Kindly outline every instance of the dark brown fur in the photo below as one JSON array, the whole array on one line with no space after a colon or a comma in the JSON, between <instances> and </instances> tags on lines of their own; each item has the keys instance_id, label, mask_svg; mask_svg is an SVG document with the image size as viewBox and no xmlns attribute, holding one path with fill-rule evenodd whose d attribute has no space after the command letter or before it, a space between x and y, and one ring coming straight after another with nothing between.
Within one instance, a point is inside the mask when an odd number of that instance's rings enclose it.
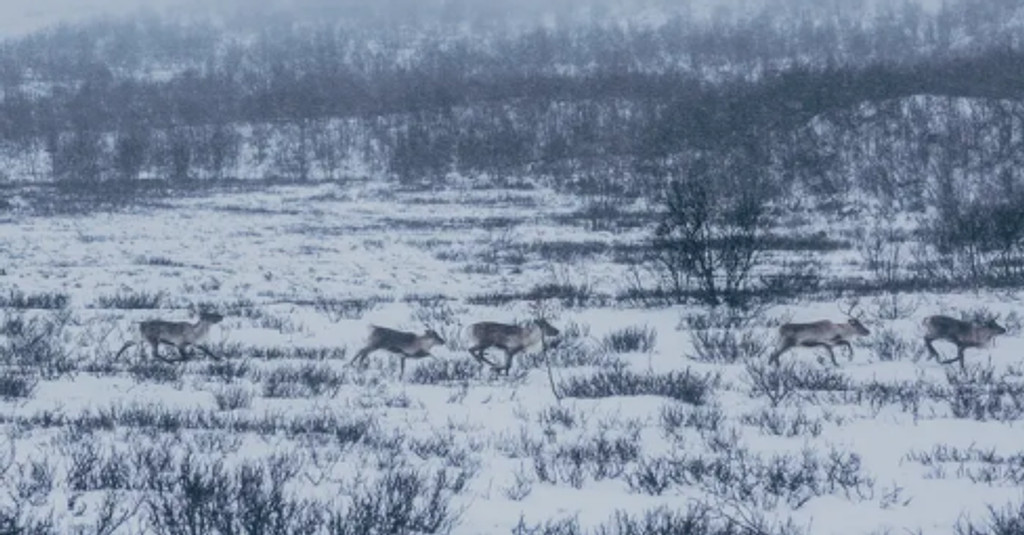
<instances>
[{"instance_id":1,"label":"dark brown fur","mask_svg":"<svg viewBox=\"0 0 1024 535\"><path fill-rule=\"evenodd\" d=\"M965 370L964 352L966 348L976 348L985 347L995 336L1006 333L1006 329L991 320L983 324L968 322L942 315L934 315L925 318L922 322L926 330L924 338L926 347L929 352L930 358L934 358L943 364L959 361L961 370ZM945 340L955 344L958 350L957 357L946 360L940 360L939 355L931 343L936 340Z\"/></svg>"},{"instance_id":2,"label":"dark brown fur","mask_svg":"<svg viewBox=\"0 0 1024 535\"><path fill-rule=\"evenodd\" d=\"M828 320L824 320L808 323L788 323L779 327L779 348L769 356L769 363L779 364L779 356L784 352L796 346L810 347L823 346L828 350L832 363L838 366L832 347L837 345L846 347L848 351L848 359L852 360L853 350L849 340L856 337L869 335L870 331L858 320L851 317L847 322L838 324Z\"/></svg>"},{"instance_id":3,"label":"dark brown fur","mask_svg":"<svg viewBox=\"0 0 1024 535\"><path fill-rule=\"evenodd\" d=\"M488 365L499 373L508 373L514 355L533 345L540 343L546 348L546 338L558 336L561 332L543 319L538 319L525 326L520 326L494 322L479 322L470 326L470 334L473 344L469 349L470 354L477 360ZM500 366L484 357L485 351L491 347L496 347L505 351L505 362Z\"/></svg>"},{"instance_id":4,"label":"dark brown fur","mask_svg":"<svg viewBox=\"0 0 1024 535\"><path fill-rule=\"evenodd\" d=\"M142 341L148 343L151 347L151 353L154 358L168 362L181 362L190 358L185 349L195 346L212 358L220 359L205 347L199 344L207 335L211 326L220 322L224 318L219 314L202 312L197 323L176 322L161 320L152 320L144 321L139 324L139 333ZM179 353L179 359L168 359L159 355L158 347L161 343L175 346ZM134 340L126 343L116 354L115 359L119 358L125 350L139 342Z\"/></svg>"},{"instance_id":5,"label":"dark brown fur","mask_svg":"<svg viewBox=\"0 0 1024 535\"><path fill-rule=\"evenodd\" d=\"M407 358L421 358L430 356L429 349L435 345L442 345L446 342L433 330L427 330L423 335L372 325L366 344L355 356L349 364L364 363L371 352L381 349L400 355L401 359L400 366L400 377L404 376L405 363Z\"/></svg>"}]
</instances>

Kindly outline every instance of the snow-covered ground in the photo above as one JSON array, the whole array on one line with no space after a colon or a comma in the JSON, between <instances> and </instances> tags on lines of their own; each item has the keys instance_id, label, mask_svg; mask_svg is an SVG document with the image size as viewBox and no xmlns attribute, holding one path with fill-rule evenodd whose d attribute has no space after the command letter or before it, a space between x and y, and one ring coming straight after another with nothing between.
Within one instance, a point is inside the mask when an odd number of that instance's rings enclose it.
<instances>
[{"instance_id":1,"label":"snow-covered ground","mask_svg":"<svg viewBox=\"0 0 1024 535\"><path fill-rule=\"evenodd\" d=\"M574 518L587 530L608 523L617 510L636 515L666 505L672 512L705 505L715 518L815 534L946 533L968 518L982 525L992 507L1021 503L1024 474L1020 428L1024 355L1015 295L1000 293L931 294L863 297L859 305L873 334L857 344L852 362L839 350L840 369L817 361L824 353L798 348L783 355L781 373L764 365L779 322L843 318L838 301L800 302L764 308L734 331L753 349L737 361L699 359L695 336L722 334L721 321L697 333L699 307L639 307L613 300L629 286L631 268L614 253L640 241L647 231L589 232L574 215L581 201L543 189L394 192L386 188L330 183L306 186L273 186L150 200L113 211L36 217L23 201L0 218L0 296L67 294L66 312L8 307L2 313L7 349L19 335L9 322L34 318L56 324L46 342L71 361L10 364L7 377L30 377L31 392L0 401L0 511L25 521L51 517L58 532L94 528L107 510L117 533L138 533L174 516L165 506L184 495L184 457L207 469L220 461L229 473L247 463L287 465L284 495L344 512L385 474L418 473L442 489L457 534L498 533ZM476 320L523 321L542 314L563 331L563 343L547 354L518 356L508 377L492 375L466 353L465 327ZM227 316L213 328L208 345L226 361L196 360L177 365L153 365L132 348L121 361L113 358L143 319L191 320L202 307ZM981 310L999 313L1011 331L991 348L969 351L967 374L924 358L919 322L927 314ZM413 360L400 381L397 359L378 351L364 370L347 366L372 324L412 331L434 328L448 341L431 359ZM588 289L593 301L500 299L548 284ZM827 257L836 268L857 269L856 255L840 250ZM631 330L645 341L617 347L608 338ZM22 346L7 355L12 362L35 349ZM409 494L428 509L428 489ZM643 377L670 387L642 386ZM703 383L706 395L689 397Z\"/></svg>"}]
</instances>

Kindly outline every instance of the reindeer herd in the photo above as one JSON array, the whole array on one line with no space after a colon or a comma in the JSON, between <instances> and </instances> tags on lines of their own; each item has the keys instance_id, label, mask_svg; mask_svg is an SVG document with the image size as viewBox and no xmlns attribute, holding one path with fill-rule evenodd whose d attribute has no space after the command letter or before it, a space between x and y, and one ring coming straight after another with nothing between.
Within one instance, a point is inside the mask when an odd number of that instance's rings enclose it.
<instances>
[{"instance_id":1,"label":"reindeer herd","mask_svg":"<svg viewBox=\"0 0 1024 535\"><path fill-rule=\"evenodd\" d=\"M543 318L539 318L524 326L486 321L469 325L468 334L472 345L468 350L473 358L490 366L495 372L508 374L514 355L539 344L545 350L549 347L555 347L560 331ZM219 314L202 312L195 323L152 320L140 322L138 331L139 339L126 342L114 357L118 360L126 350L136 344L148 343L153 358L170 363L182 362L190 359L189 348L196 347L212 358L219 359L216 355L201 343L206 337L212 325L219 323L224 317ZM356 353L349 365L364 364L372 352L383 349L400 357L400 377L404 376L406 360L431 356L429 349L446 343L435 330L429 329L420 335L371 324L364 348ZM505 352L504 362L500 365L486 358L485 351L490 348L498 348ZM165 358L158 352L161 344L174 346L180 358Z\"/></svg>"},{"instance_id":2,"label":"reindeer herd","mask_svg":"<svg viewBox=\"0 0 1024 535\"><path fill-rule=\"evenodd\" d=\"M968 348L980 348L986 346L995 336L1006 333L1006 329L991 319L984 322L969 322L942 315L933 315L925 318L922 323L925 330L924 341L930 359L935 359L944 364L959 362L961 370L965 370L964 351ZM832 347L839 345L846 346L848 359L852 360L852 348L850 341L855 338L870 335L869 331L858 318L851 317L845 323L836 323L826 320L809 323L789 323L781 325L779 329L779 346L769 357L770 362L777 365L781 354L789 349L797 346L810 347L820 346L826 348L834 365L838 366ZM958 351L957 356L951 359L941 360L939 354L931 343L937 340L945 340L955 345Z\"/></svg>"},{"instance_id":3,"label":"reindeer herd","mask_svg":"<svg viewBox=\"0 0 1024 535\"><path fill-rule=\"evenodd\" d=\"M557 345L560 331L542 317L523 326L486 321L472 324L466 329L471 345L467 350L472 357L498 373L508 374L514 355L539 344L543 350ZM220 358L201 344L212 326L224 318L219 314L203 312L195 323L152 320L140 322L138 331L139 339L127 342L114 357L119 358L125 350L138 343L148 343L153 357L166 362L180 362L191 359L188 348L196 347L212 358ZM930 357L944 364L959 362L961 369L965 370L964 351L968 348L983 348L996 336L1007 332L993 319L982 322L969 322L942 315L932 315L923 319L924 342ZM781 354L795 347L825 347L834 366L839 366L832 347L845 345L848 361L853 359L851 340L871 334L860 319L847 313L848 321L840 323L824 320L807 323L785 323L778 328L778 347L769 355L769 362L778 366ZM356 353L349 365L364 364L372 352L383 349L400 357L400 377L404 376L406 360L427 357L433 347L447 343L434 330L428 329L421 335L371 324L364 348ZM957 356L943 361L932 344L936 340L944 340L957 346ZM179 359L162 358L158 350L161 344L174 346L178 350ZM500 364L485 357L485 351L491 348L504 350L504 361Z\"/></svg>"}]
</instances>

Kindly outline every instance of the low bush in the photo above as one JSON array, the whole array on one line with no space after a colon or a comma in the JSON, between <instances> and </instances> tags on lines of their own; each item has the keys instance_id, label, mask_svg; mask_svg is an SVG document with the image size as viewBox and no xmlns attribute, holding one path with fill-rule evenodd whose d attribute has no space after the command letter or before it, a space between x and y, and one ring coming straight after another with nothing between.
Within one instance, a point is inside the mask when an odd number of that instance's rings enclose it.
<instances>
[{"instance_id":1,"label":"low bush","mask_svg":"<svg viewBox=\"0 0 1024 535\"><path fill-rule=\"evenodd\" d=\"M774 508L782 502L795 509L800 507L813 497L840 492L847 497L868 498L875 482L862 471L859 455L833 450L824 455L808 448L797 454L779 454L765 457L733 444L711 457L691 456L678 453L668 457L639 460L627 477L627 481L635 492L658 495L674 486L687 487L696 485L720 499L759 508Z\"/></svg>"},{"instance_id":2,"label":"low bush","mask_svg":"<svg viewBox=\"0 0 1024 535\"><path fill-rule=\"evenodd\" d=\"M245 409L251 407L253 395L251 391L247 388L239 386L226 386L214 393L214 398L218 409L223 411L228 410Z\"/></svg>"},{"instance_id":3,"label":"low bush","mask_svg":"<svg viewBox=\"0 0 1024 535\"><path fill-rule=\"evenodd\" d=\"M900 335L896 330L889 328L885 328L873 331L866 344L868 348L879 361L887 362L908 359L918 361L924 354L924 346L919 339L911 341Z\"/></svg>"},{"instance_id":4,"label":"low bush","mask_svg":"<svg viewBox=\"0 0 1024 535\"><path fill-rule=\"evenodd\" d=\"M743 415L740 420L743 424L756 426L762 433L776 436L793 437L802 436L817 437L823 432L823 421L818 418L812 418L802 411L792 414L776 409L764 409L757 412Z\"/></svg>"},{"instance_id":5,"label":"low bush","mask_svg":"<svg viewBox=\"0 0 1024 535\"><path fill-rule=\"evenodd\" d=\"M331 535L397 534L408 535L423 533L438 534L450 533L458 523L461 512L451 505L453 497L464 492L469 477L466 472L441 469L431 474L402 466L390 468L374 481L361 484L350 492L351 503L328 512L326 516L326 532Z\"/></svg>"},{"instance_id":6,"label":"low bush","mask_svg":"<svg viewBox=\"0 0 1024 535\"><path fill-rule=\"evenodd\" d=\"M374 309L384 302L389 300L382 298L359 298L339 299L320 296L314 301L314 309L323 314L331 321L336 323L344 319L361 319L368 312Z\"/></svg>"},{"instance_id":7,"label":"low bush","mask_svg":"<svg viewBox=\"0 0 1024 535\"><path fill-rule=\"evenodd\" d=\"M456 359L458 360L435 358L420 359L416 365L411 367L411 373L407 374L406 380L414 384L443 384L460 383L480 378L482 370L480 363L471 359Z\"/></svg>"},{"instance_id":8,"label":"low bush","mask_svg":"<svg viewBox=\"0 0 1024 535\"><path fill-rule=\"evenodd\" d=\"M26 373L12 373L8 372L0 376L0 398L7 400L30 398L34 392L38 383L38 379Z\"/></svg>"},{"instance_id":9,"label":"low bush","mask_svg":"<svg viewBox=\"0 0 1024 535\"><path fill-rule=\"evenodd\" d=\"M763 342L763 336L759 336L750 331L741 332L733 329L704 329L692 331L692 342L694 350L693 359L703 362L720 363L730 364L746 360L753 361L762 359L768 352L769 347Z\"/></svg>"},{"instance_id":10,"label":"low bush","mask_svg":"<svg viewBox=\"0 0 1024 535\"><path fill-rule=\"evenodd\" d=\"M159 309L166 299L166 294L162 292L136 291L123 290L111 295L102 295L97 298L95 307L106 309Z\"/></svg>"},{"instance_id":11,"label":"low bush","mask_svg":"<svg viewBox=\"0 0 1024 535\"><path fill-rule=\"evenodd\" d=\"M72 321L72 315L67 309L35 313L19 311L6 314L0 322L0 364L9 368L30 370L46 379L53 379L74 372L79 364L65 351L63 339L65 329ZM11 388L16 386L11 382Z\"/></svg>"},{"instance_id":12,"label":"low bush","mask_svg":"<svg viewBox=\"0 0 1024 535\"><path fill-rule=\"evenodd\" d=\"M584 398L597 398L617 396L634 396L649 395L662 396L700 406L705 403L709 394L720 383L720 376L712 374L698 375L689 371L681 372L671 372L664 374L649 373L641 374L630 371L622 367L599 371L592 375L580 377L572 377L556 385L556 390L565 397Z\"/></svg>"},{"instance_id":13,"label":"low bush","mask_svg":"<svg viewBox=\"0 0 1024 535\"><path fill-rule=\"evenodd\" d=\"M533 462L535 473L539 481L555 484L568 484L575 488L579 489L587 482L621 477L628 466L639 458L638 436L631 436L610 438L604 432L597 436L584 438L575 444L558 446L549 451L537 450L533 453Z\"/></svg>"},{"instance_id":14,"label":"low bush","mask_svg":"<svg viewBox=\"0 0 1024 535\"><path fill-rule=\"evenodd\" d=\"M968 367L966 373L960 373L956 368L947 368L946 374L949 387L938 394L948 404L953 415L958 418L969 418L981 421L990 420L1005 421L1015 421L1024 417L1024 384L1011 380L1007 377L996 377L993 366L974 365Z\"/></svg>"},{"instance_id":15,"label":"low bush","mask_svg":"<svg viewBox=\"0 0 1024 535\"><path fill-rule=\"evenodd\" d=\"M69 297L67 294L58 292L43 292L27 294L20 290L12 289L7 295L0 295L0 308L17 309L36 309L57 310L66 308L69 302Z\"/></svg>"},{"instance_id":16,"label":"low bush","mask_svg":"<svg viewBox=\"0 0 1024 535\"><path fill-rule=\"evenodd\" d=\"M310 500L293 497L285 489L297 473L295 460L287 456L279 456L258 462L246 461L232 471L221 462L204 463L189 453L169 472L161 473L149 482L150 491L144 497L144 507L149 528L157 533L176 534L207 533L317 533L324 520L324 507Z\"/></svg>"},{"instance_id":17,"label":"low bush","mask_svg":"<svg viewBox=\"0 0 1024 535\"><path fill-rule=\"evenodd\" d=\"M294 398L315 397L325 395L334 397L343 385L352 383L347 373L339 373L326 363L305 363L297 366L285 365L277 367L267 373L258 373L256 379L261 382L263 396L270 398Z\"/></svg>"},{"instance_id":18,"label":"low bush","mask_svg":"<svg viewBox=\"0 0 1024 535\"><path fill-rule=\"evenodd\" d=\"M657 334L656 330L647 326L628 326L609 333L603 338L602 345L607 351L619 353L639 352L648 353L653 351L657 338Z\"/></svg>"},{"instance_id":19,"label":"low bush","mask_svg":"<svg viewBox=\"0 0 1024 535\"><path fill-rule=\"evenodd\" d=\"M721 407L716 405L694 406L682 403L671 403L663 406L659 412L659 416L661 427L668 436L677 438L681 436L681 431L685 428L691 428L701 433L718 431L727 418Z\"/></svg>"},{"instance_id":20,"label":"low bush","mask_svg":"<svg viewBox=\"0 0 1024 535\"><path fill-rule=\"evenodd\" d=\"M954 528L956 535L1017 535L1024 532L1024 503L1016 505L1008 505L1000 509L989 505L988 512L988 517L984 523L975 524L974 520L967 518L958 521Z\"/></svg>"}]
</instances>

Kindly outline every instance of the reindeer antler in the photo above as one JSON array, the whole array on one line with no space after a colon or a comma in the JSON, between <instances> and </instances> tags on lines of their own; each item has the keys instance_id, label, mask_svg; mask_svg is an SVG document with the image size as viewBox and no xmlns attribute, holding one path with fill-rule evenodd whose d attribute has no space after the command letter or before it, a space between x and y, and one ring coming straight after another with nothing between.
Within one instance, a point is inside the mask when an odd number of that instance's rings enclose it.
<instances>
[{"instance_id":1,"label":"reindeer antler","mask_svg":"<svg viewBox=\"0 0 1024 535\"><path fill-rule=\"evenodd\" d=\"M839 311L849 318L853 318L858 320L862 320L864 315L864 310L858 310L860 301L859 297L854 297L846 300L847 304L845 308L841 305L837 304Z\"/></svg>"}]
</instances>

